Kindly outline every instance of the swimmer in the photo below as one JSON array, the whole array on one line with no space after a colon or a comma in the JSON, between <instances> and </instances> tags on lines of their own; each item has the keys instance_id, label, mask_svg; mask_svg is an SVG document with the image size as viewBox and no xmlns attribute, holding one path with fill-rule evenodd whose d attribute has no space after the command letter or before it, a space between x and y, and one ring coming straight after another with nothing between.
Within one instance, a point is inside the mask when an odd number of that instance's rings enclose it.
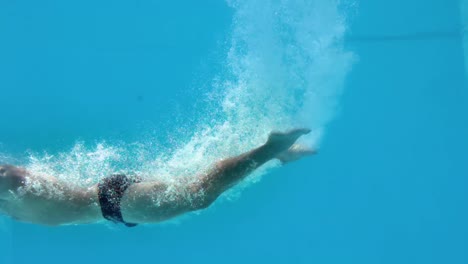
<instances>
[{"instance_id":1,"label":"swimmer","mask_svg":"<svg viewBox=\"0 0 468 264\"><path fill-rule=\"evenodd\" d=\"M261 146L241 155L225 159L215 163L209 171L173 184L156 181L142 181L136 177L132 177L124 175L113 175L106 178L96 185L85 188L64 182L52 176L36 176L24 169L9 165L0 166L0 212L9 216L19 221L51 226L77 224L86 224L95 223L105 220L123 224L130 227L138 224L159 222L173 218L182 214L207 208L224 192L234 186L256 169L272 159L278 159L284 164L316 153L313 149L303 147L295 143L299 137L310 132L310 129L296 129L286 132L270 132L267 142Z\"/></svg>"}]
</instances>

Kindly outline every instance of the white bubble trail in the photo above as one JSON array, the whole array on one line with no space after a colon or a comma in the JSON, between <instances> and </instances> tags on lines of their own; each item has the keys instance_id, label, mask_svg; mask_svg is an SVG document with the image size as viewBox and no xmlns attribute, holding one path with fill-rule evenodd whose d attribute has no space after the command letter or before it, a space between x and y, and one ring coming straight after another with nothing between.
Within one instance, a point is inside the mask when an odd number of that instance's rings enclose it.
<instances>
[{"instance_id":1,"label":"white bubble trail","mask_svg":"<svg viewBox=\"0 0 468 264\"><path fill-rule=\"evenodd\" d=\"M132 172L143 176L171 181L176 178L195 175L206 169L216 160L239 154L263 143L270 131L289 129L295 127L307 127L313 129L313 133L301 141L310 146L317 146L324 134L326 125L336 114L345 79L353 63L353 54L343 49L343 38L346 28L346 21L338 1L312 0L231 0L227 2L234 11L229 48L223 63L228 68L214 78L212 91L207 92L208 112L214 118L207 122L200 122L189 139L172 139L172 147L165 153L159 153L151 139L129 145L114 145L103 143L91 147L79 142L70 152L46 155L31 154L26 168L36 173L52 175L86 185L97 182L101 178L116 172ZM266 171L266 167L247 180L244 185L255 181Z\"/></svg>"}]
</instances>

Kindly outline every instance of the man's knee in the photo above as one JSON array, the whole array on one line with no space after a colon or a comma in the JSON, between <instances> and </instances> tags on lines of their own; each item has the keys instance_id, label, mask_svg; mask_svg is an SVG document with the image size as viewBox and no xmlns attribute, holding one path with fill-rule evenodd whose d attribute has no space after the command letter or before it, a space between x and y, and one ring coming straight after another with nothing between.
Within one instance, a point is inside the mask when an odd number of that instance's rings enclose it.
<instances>
[{"instance_id":1,"label":"man's knee","mask_svg":"<svg viewBox=\"0 0 468 264\"><path fill-rule=\"evenodd\" d=\"M192 198L191 208L193 211L202 210L207 208L215 201L217 197L213 197L209 195L203 194L201 195L196 195L198 196L193 199Z\"/></svg>"},{"instance_id":2,"label":"man's knee","mask_svg":"<svg viewBox=\"0 0 468 264\"><path fill-rule=\"evenodd\" d=\"M8 191L15 190L24 184L26 175L27 175L27 171L26 170L9 165L4 165L0 166L0 194L4 194Z\"/></svg>"}]
</instances>

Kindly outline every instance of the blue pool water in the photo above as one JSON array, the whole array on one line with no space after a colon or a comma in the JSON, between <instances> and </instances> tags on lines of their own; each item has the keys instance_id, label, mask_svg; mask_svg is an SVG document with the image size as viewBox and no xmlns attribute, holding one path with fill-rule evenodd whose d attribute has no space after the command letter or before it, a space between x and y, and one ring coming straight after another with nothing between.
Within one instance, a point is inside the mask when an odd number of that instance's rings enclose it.
<instances>
[{"instance_id":1,"label":"blue pool water","mask_svg":"<svg viewBox=\"0 0 468 264\"><path fill-rule=\"evenodd\" d=\"M0 263L356 263L468 263L468 172L468 96L463 35L468 24L468 5L462 1L433 0L359 1L293 0L165 1L15 1L8 0L0 2L0 80L2 124L0 128L0 162L22 165L37 173L49 173L63 179L88 185L115 171L129 171L156 178L185 177L208 167L213 160L236 154L262 143L270 130L302 126L311 127L314 132L301 143L320 148L319 155L282 167L273 162L221 198L209 209L162 224L141 226L129 229L105 223L86 226L47 227L16 222L5 216L0 218Z\"/></svg>"}]
</instances>

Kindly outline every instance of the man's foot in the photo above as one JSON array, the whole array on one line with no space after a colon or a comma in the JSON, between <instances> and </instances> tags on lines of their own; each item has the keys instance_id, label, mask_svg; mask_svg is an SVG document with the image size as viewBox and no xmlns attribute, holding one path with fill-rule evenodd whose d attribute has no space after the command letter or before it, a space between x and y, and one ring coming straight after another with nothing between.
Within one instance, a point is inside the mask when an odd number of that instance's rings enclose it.
<instances>
[{"instance_id":1,"label":"man's foot","mask_svg":"<svg viewBox=\"0 0 468 264\"><path fill-rule=\"evenodd\" d=\"M298 144L294 144L287 150L283 152L276 156L276 158L280 160L282 164L288 163L299 159L308 156L310 156L317 153L316 149L309 148Z\"/></svg>"},{"instance_id":2,"label":"man's foot","mask_svg":"<svg viewBox=\"0 0 468 264\"><path fill-rule=\"evenodd\" d=\"M294 129L287 132L274 132L270 133L269 137L266 144L264 144L272 149L270 150L276 153L282 153L288 150L296 141L300 136L310 133L311 131L310 129L302 128L298 129Z\"/></svg>"}]
</instances>

